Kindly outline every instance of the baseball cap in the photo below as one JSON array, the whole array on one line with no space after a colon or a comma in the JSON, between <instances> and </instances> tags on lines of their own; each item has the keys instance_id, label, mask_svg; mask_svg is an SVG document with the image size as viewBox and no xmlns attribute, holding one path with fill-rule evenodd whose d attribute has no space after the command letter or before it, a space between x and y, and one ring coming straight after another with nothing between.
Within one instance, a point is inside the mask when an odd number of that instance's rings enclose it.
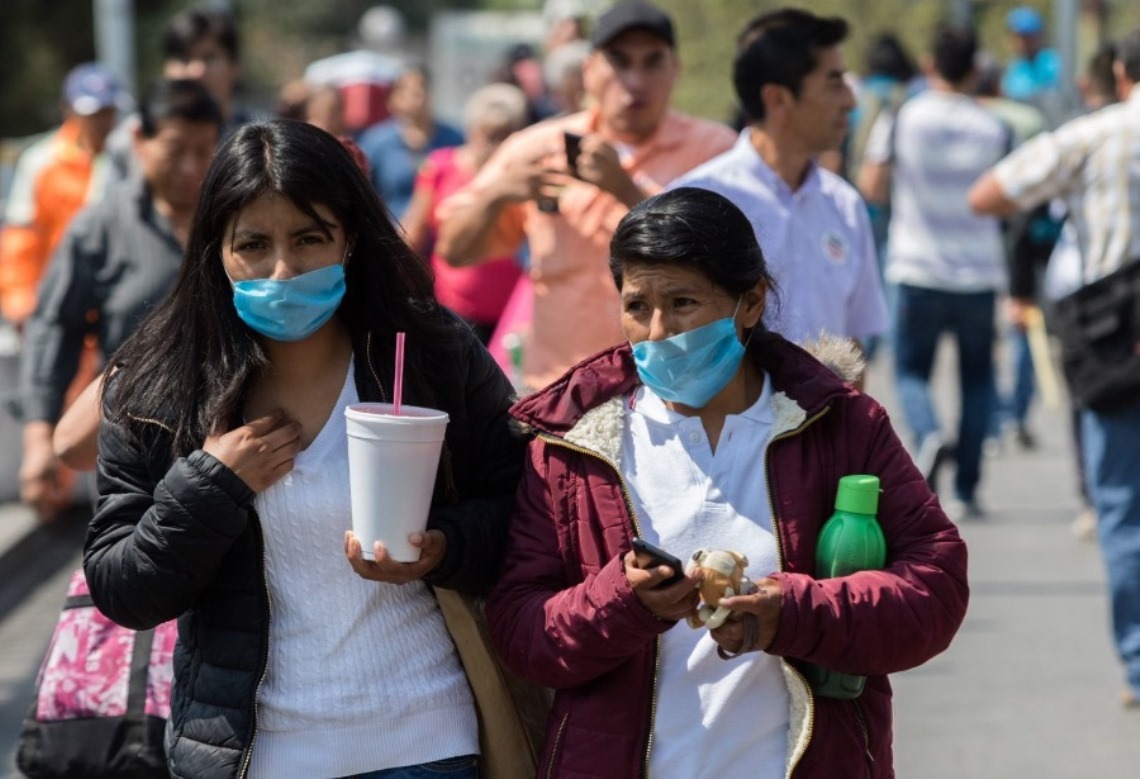
<instances>
[{"instance_id":1,"label":"baseball cap","mask_svg":"<svg viewBox=\"0 0 1140 779\"><path fill-rule=\"evenodd\" d=\"M599 16L594 28L591 40L594 49L603 48L623 33L635 29L645 30L664 40L671 47L675 47L675 39L673 25L669 16L655 6L643 0L626 0L615 5Z\"/></svg>"},{"instance_id":2,"label":"baseball cap","mask_svg":"<svg viewBox=\"0 0 1140 779\"><path fill-rule=\"evenodd\" d=\"M105 108L118 107L124 102L125 94L122 86L116 75L108 69L96 63L84 63L72 69L65 80L64 99L75 113L81 115L92 115Z\"/></svg>"},{"instance_id":3,"label":"baseball cap","mask_svg":"<svg viewBox=\"0 0 1140 779\"><path fill-rule=\"evenodd\" d=\"M1040 34L1044 28L1044 20L1038 11L1030 7L1022 6L1016 8L1009 12L1006 18L1006 26L1009 31L1018 35L1033 35Z\"/></svg>"}]
</instances>

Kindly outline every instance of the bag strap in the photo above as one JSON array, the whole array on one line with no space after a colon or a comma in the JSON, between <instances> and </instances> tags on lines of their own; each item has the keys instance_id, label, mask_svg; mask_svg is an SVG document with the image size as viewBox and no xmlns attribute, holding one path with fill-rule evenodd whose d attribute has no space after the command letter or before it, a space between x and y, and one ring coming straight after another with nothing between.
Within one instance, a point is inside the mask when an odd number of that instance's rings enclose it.
<instances>
[{"instance_id":1,"label":"bag strap","mask_svg":"<svg viewBox=\"0 0 1140 779\"><path fill-rule=\"evenodd\" d=\"M91 594L81 594L67 597L62 610L68 610L82 608L94 608L93 600Z\"/></svg>"},{"instance_id":2,"label":"bag strap","mask_svg":"<svg viewBox=\"0 0 1140 779\"><path fill-rule=\"evenodd\" d=\"M126 715L128 719L142 722L145 718L145 709L147 688L151 655L154 639L154 628L135 632L130 669Z\"/></svg>"}]
</instances>

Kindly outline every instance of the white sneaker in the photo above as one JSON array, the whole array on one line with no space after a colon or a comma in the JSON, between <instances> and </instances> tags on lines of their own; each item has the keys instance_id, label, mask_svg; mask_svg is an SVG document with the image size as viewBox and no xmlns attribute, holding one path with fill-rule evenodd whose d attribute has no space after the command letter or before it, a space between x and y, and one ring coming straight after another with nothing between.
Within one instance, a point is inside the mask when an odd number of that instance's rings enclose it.
<instances>
[{"instance_id":1,"label":"white sneaker","mask_svg":"<svg viewBox=\"0 0 1140 779\"><path fill-rule=\"evenodd\" d=\"M926 480L932 491L937 492L937 482L938 472L945 463L954 458L954 450L952 446L945 444L939 433L931 433L924 437L914 458L914 462Z\"/></svg>"},{"instance_id":2,"label":"white sneaker","mask_svg":"<svg viewBox=\"0 0 1140 779\"><path fill-rule=\"evenodd\" d=\"M986 513L979 504L977 500L965 501L956 498L947 501L944 507L944 511L949 519L956 524L966 521L981 520L986 518Z\"/></svg>"},{"instance_id":3,"label":"white sneaker","mask_svg":"<svg viewBox=\"0 0 1140 779\"><path fill-rule=\"evenodd\" d=\"M1095 512L1092 507L1086 506L1077 516L1073 521L1071 525L1071 531L1078 540L1088 542L1095 540L1097 528L1097 517Z\"/></svg>"}]
</instances>

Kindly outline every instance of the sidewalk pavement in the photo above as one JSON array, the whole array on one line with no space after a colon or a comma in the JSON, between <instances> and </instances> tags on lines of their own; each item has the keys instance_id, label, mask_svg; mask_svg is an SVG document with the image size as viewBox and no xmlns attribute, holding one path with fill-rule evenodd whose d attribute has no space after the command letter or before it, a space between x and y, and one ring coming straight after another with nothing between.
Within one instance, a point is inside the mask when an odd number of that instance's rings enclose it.
<instances>
[{"instance_id":1,"label":"sidewalk pavement","mask_svg":"<svg viewBox=\"0 0 1140 779\"><path fill-rule=\"evenodd\" d=\"M1068 526L1078 510L1065 411L1037 409L1034 419L1041 445L1037 451L1023 452L1010 443L1001 454L985 459L981 499L989 517L960 525L970 549L971 604L965 623L950 650L924 666L892 677L895 690L895 767L901 779L1026 779L1079 779L1087 776L1134 777L1140 765L1140 711L1122 712L1117 698L1124 684L1110 640L1103 571L1096 544L1075 539ZM54 569L13 609L0 608L0 777L16 777L11 758L20 721L29 703L33 678L61 604L69 572L79 563L79 545L73 536L70 543L40 544L37 551L27 547L21 557L52 556ZM898 434L906 440L905 425L894 401L888 356L883 354L872 369L867 390L891 409ZM936 397L944 420L953 420L955 389L949 379L953 354L940 356ZM0 509L0 595L10 562L2 536L9 522L30 522L20 508Z\"/></svg>"},{"instance_id":2,"label":"sidewalk pavement","mask_svg":"<svg viewBox=\"0 0 1140 779\"><path fill-rule=\"evenodd\" d=\"M950 650L919 668L893 676L895 769L901 779L958 779L969 776L990 779L1077 779L1090 776L1124 777L1137 775L1140 765L1140 711L1123 711L1118 698L1125 685L1111 639L1103 569L1096 541L1078 541L1069 527L1080 509L1070 447L1068 410L1036 408L1032 411L1032 427L1039 437L1039 449L1025 452L1010 440L999 454L985 457L979 497L989 516L958 526L969 547L971 598L966 619ZM942 354L937 367L935 400L944 426L956 424L956 387L952 385L953 354ZM881 360L873 369L867 390L887 406L899 435L908 441L905 423L894 397L890 367ZM943 501L952 496L952 469L944 471L939 486Z\"/></svg>"}]
</instances>

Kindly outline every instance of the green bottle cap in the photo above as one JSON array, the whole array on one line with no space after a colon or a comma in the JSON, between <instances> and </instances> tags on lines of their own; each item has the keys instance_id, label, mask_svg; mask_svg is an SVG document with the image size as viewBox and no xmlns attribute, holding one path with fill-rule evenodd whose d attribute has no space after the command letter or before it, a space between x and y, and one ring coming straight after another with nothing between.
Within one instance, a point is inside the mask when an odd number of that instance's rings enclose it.
<instances>
[{"instance_id":1,"label":"green bottle cap","mask_svg":"<svg viewBox=\"0 0 1140 779\"><path fill-rule=\"evenodd\" d=\"M869 475L849 475L841 478L839 482L835 505L836 510L868 515L876 516L877 512L880 490L880 481L877 476Z\"/></svg>"}]
</instances>

